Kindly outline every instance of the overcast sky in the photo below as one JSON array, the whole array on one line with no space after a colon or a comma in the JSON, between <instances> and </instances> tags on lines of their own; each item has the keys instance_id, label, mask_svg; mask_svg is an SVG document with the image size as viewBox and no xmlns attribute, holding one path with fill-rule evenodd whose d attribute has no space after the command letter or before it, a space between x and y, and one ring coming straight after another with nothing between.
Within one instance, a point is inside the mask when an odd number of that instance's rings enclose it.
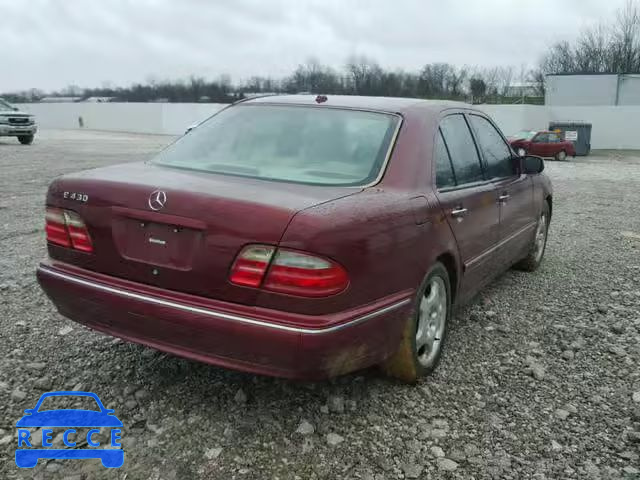
<instances>
[{"instance_id":1,"label":"overcast sky","mask_svg":"<svg viewBox=\"0 0 640 480\"><path fill-rule=\"evenodd\" d=\"M195 0L0 0L0 91L24 90L28 88L59 89L71 84L87 87L128 84L150 80L185 78L192 74L215 80L220 74L229 74L235 83L255 74L282 77L310 57L340 68L350 54L365 55L375 59L384 67L417 70L427 62L448 62L459 65L486 66L533 64L550 43L556 39L574 37L581 28L611 18L624 0Z\"/></svg>"}]
</instances>

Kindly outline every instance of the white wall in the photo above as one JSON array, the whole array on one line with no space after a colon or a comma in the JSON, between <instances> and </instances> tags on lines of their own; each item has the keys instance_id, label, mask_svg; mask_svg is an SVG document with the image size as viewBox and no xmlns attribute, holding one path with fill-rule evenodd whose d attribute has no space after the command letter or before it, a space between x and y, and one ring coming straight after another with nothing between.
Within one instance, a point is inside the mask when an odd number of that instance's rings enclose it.
<instances>
[{"instance_id":1,"label":"white wall","mask_svg":"<svg viewBox=\"0 0 640 480\"><path fill-rule=\"evenodd\" d=\"M549 107L551 121L566 121L571 120L588 122L592 124L591 146L595 149L640 149L640 135L638 135L638 118L640 118L640 106L565 106L561 107Z\"/></svg>"},{"instance_id":2,"label":"white wall","mask_svg":"<svg viewBox=\"0 0 640 480\"><path fill-rule=\"evenodd\" d=\"M191 125L205 119L225 106L224 104L132 103L35 103L15 105L20 109L34 114L38 123L41 128L55 128L72 129L79 128L79 117L82 117L85 129L160 134L181 134Z\"/></svg>"},{"instance_id":3,"label":"white wall","mask_svg":"<svg viewBox=\"0 0 640 480\"><path fill-rule=\"evenodd\" d=\"M17 105L20 109L34 113L40 128L49 128L78 129L78 116L83 116L84 128L88 129L174 135L183 133L190 125L203 120L225 106L221 104L133 103L43 103ZM593 149L640 149L640 136L637 129L638 119L640 115L640 106L544 106L522 105L480 105L476 107L490 115L507 136L520 130L527 129L539 130L547 129L550 121L579 121L593 123L591 144Z\"/></svg>"},{"instance_id":4,"label":"white wall","mask_svg":"<svg viewBox=\"0 0 640 480\"><path fill-rule=\"evenodd\" d=\"M550 118L548 108L544 106L526 105L476 105L475 107L490 115L505 135L509 136L521 130L543 130L548 128Z\"/></svg>"},{"instance_id":5,"label":"white wall","mask_svg":"<svg viewBox=\"0 0 640 480\"><path fill-rule=\"evenodd\" d=\"M618 80L618 75L549 75L546 77L545 104L553 106L578 105L616 105L617 100Z\"/></svg>"},{"instance_id":6,"label":"white wall","mask_svg":"<svg viewBox=\"0 0 640 480\"><path fill-rule=\"evenodd\" d=\"M640 75L635 75L629 74L629 75L620 75L619 92L618 105L640 105Z\"/></svg>"}]
</instances>

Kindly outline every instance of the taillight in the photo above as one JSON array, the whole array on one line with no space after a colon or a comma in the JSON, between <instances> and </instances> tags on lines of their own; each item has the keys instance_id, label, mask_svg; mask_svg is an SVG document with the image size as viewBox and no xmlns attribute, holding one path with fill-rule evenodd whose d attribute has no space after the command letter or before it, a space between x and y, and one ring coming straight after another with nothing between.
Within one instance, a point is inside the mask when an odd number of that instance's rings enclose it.
<instances>
[{"instance_id":1,"label":"taillight","mask_svg":"<svg viewBox=\"0 0 640 480\"><path fill-rule=\"evenodd\" d=\"M348 276L344 268L331 260L308 253L268 246L250 246L244 248L238 256L231 270L230 281L238 285L253 287L259 287L275 292L308 297L322 297L339 293L347 287L349 281Z\"/></svg>"},{"instance_id":2,"label":"taillight","mask_svg":"<svg viewBox=\"0 0 640 480\"><path fill-rule=\"evenodd\" d=\"M91 240L85 224L81 217L73 211L65 210L65 216L66 224L73 248L85 252L92 252L93 249Z\"/></svg>"},{"instance_id":3,"label":"taillight","mask_svg":"<svg viewBox=\"0 0 640 480\"><path fill-rule=\"evenodd\" d=\"M48 242L67 247L71 246L71 242L66 227L66 223L64 214L64 210L57 208L47 207L45 216L46 224L45 228L47 240Z\"/></svg>"},{"instance_id":4,"label":"taillight","mask_svg":"<svg viewBox=\"0 0 640 480\"><path fill-rule=\"evenodd\" d=\"M283 249L279 249L267 274L263 287L268 290L295 295L320 297L335 294L345 289L348 283L348 277L344 268L332 261L309 254Z\"/></svg>"},{"instance_id":5,"label":"taillight","mask_svg":"<svg viewBox=\"0 0 640 480\"><path fill-rule=\"evenodd\" d=\"M232 267L230 275L230 281L235 284L243 286L257 287L261 284L276 247L255 245L257 246L249 246L244 248L237 257Z\"/></svg>"},{"instance_id":6,"label":"taillight","mask_svg":"<svg viewBox=\"0 0 640 480\"><path fill-rule=\"evenodd\" d=\"M73 248L80 251L89 252L93 251L91 239L88 232L85 224L81 217L75 212L53 207L47 207L46 212L46 229L47 241L54 244Z\"/></svg>"}]
</instances>

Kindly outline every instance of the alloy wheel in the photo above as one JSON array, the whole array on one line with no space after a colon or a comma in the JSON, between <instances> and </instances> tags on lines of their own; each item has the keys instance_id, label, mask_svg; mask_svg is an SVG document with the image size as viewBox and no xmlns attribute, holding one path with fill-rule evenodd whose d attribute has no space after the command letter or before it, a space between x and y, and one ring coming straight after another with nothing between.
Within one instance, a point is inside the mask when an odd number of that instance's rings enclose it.
<instances>
[{"instance_id":1,"label":"alloy wheel","mask_svg":"<svg viewBox=\"0 0 640 480\"><path fill-rule=\"evenodd\" d=\"M547 216L543 213L540 218L538 224L536 231L535 238L535 244L534 248L535 256L535 261L538 262L541 260L545 247L547 235Z\"/></svg>"},{"instance_id":2,"label":"alloy wheel","mask_svg":"<svg viewBox=\"0 0 640 480\"><path fill-rule=\"evenodd\" d=\"M447 299L447 292L444 279L436 275L431 278L420 302L419 311L418 324L416 334L416 350L419 363L426 368L431 367L437 358L440 351L446 327L447 311L448 304Z\"/></svg>"}]
</instances>

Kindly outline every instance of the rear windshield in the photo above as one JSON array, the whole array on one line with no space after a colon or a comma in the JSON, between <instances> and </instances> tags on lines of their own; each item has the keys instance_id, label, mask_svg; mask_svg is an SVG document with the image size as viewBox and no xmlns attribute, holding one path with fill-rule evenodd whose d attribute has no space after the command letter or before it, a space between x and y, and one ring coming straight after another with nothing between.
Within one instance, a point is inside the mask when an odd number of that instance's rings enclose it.
<instances>
[{"instance_id":1,"label":"rear windshield","mask_svg":"<svg viewBox=\"0 0 640 480\"><path fill-rule=\"evenodd\" d=\"M366 184L376 179L385 161L399 118L390 114L319 107L307 107L245 104L226 109L199 126L160 153L152 162L161 165L215 173L308 184L351 186Z\"/></svg>"},{"instance_id":2,"label":"rear windshield","mask_svg":"<svg viewBox=\"0 0 640 480\"><path fill-rule=\"evenodd\" d=\"M514 139L519 140L530 140L535 136L537 132L535 131L521 131L516 133L510 138Z\"/></svg>"}]
</instances>

